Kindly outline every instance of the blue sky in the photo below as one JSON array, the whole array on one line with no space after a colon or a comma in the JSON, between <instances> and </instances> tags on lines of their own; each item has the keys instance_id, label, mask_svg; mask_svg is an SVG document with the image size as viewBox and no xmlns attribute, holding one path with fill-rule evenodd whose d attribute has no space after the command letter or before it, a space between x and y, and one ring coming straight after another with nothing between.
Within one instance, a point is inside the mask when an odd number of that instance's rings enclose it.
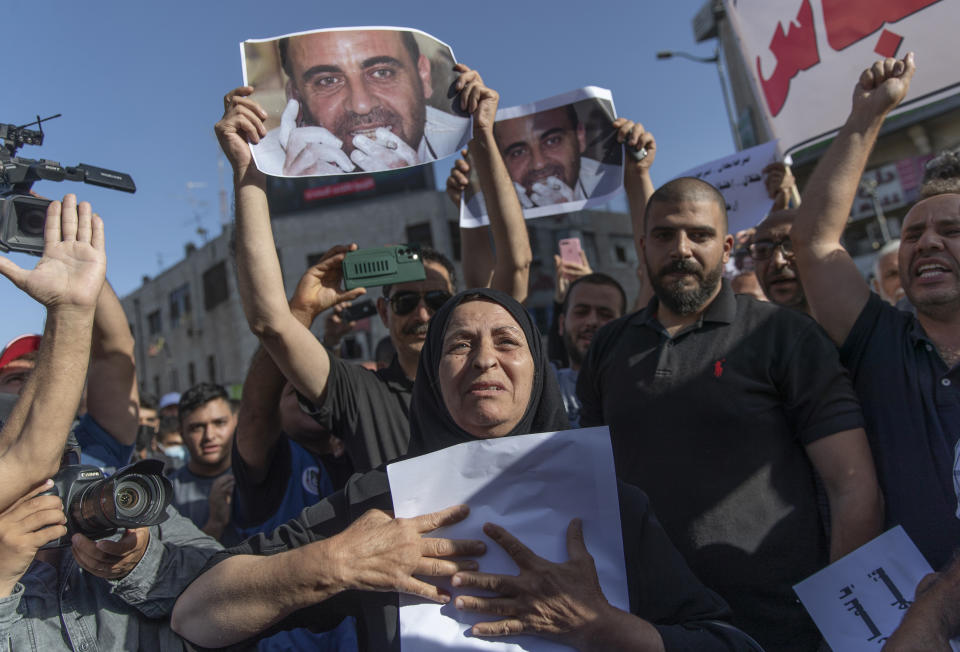
<instances>
[{"instance_id":1,"label":"blue sky","mask_svg":"<svg viewBox=\"0 0 960 652\"><path fill-rule=\"evenodd\" d=\"M198 224L214 236L220 231L219 188L224 184L231 202L229 169L219 151L212 128L222 111L222 95L241 82L239 41L325 27L387 25L418 28L451 45L457 59L481 71L486 83L500 92L503 107L534 101L587 85L611 88L618 115L641 121L657 138L658 154L652 175L658 184L695 165L734 151L715 67L682 60L656 61L656 51L675 48L710 57L714 42L695 45L690 21L704 0L583 2L558 2L493 0L483 3L399 2L255 2L236 0L226 3L174 0L157 3L119 2L34 2L6 0L4 49L16 55L5 69L0 123L24 124L39 115L64 114L46 125L44 147L24 147L19 156L52 159L68 166L80 162L131 173L139 189L132 195L70 182L38 182L33 188L45 196L58 198L69 191L90 202L106 222L108 277L121 296L181 258L187 241L199 243ZM0 326L0 345L23 332L41 332L44 311L5 279L0 280L5 317ZM19 265L33 267L34 258L11 255ZM453 159L436 165L444 180Z\"/></svg>"}]
</instances>

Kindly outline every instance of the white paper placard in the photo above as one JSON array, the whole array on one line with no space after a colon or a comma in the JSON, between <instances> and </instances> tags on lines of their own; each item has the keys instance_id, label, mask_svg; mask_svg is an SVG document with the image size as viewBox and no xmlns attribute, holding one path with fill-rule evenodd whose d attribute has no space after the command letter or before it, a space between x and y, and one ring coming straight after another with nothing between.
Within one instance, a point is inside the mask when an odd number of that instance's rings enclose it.
<instances>
[{"instance_id":1,"label":"white paper placard","mask_svg":"<svg viewBox=\"0 0 960 652\"><path fill-rule=\"evenodd\" d=\"M827 642L833 650L848 652L877 652L900 623L914 597L915 588L921 579L933 570L901 526L897 526L803 581L794 586L795 591ZM952 649L960 650L955 642Z\"/></svg>"},{"instance_id":2,"label":"white paper placard","mask_svg":"<svg viewBox=\"0 0 960 652\"><path fill-rule=\"evenodd\" d=\"M390 464L387 469L396 517L412 517L462 503L470 505L471 513L462 523L436 531L435 536L486 540L488 552L478 559L481 572L517 574L517 568L511 558L482 532L483 523L492 522L504 527L542 558L560 562L567 560L566 531L571 518L582 518L586 545L596 562L599 579L605 596L614 606L629 610L616 478L608 427L600 427L468 442L416 458ZM401 595L400 620L401 647L420 652L466 650L547 652L570 648L531 635L487 640L469 637L466 630L474 623L497 619L458 611L452 603L442 606ZM456 597L457 593L447 582L443 585Z\"/></svg>"},{"instance_id":3,"label":"white paper placard","mask_svg":"<svg viewBox=\"0 0 960 652\"><path fill-rule=\"evenodd\" d=\"M769 164L777 160L777 141L772 141L693 168L678 176L683 177L696 177L711 184L719 190L726 200L728 220L728 233L735 234L741 230L756 226L769 212L773 202L768 195L763 179L762 170Z\"/></svg>"}]
</instances>

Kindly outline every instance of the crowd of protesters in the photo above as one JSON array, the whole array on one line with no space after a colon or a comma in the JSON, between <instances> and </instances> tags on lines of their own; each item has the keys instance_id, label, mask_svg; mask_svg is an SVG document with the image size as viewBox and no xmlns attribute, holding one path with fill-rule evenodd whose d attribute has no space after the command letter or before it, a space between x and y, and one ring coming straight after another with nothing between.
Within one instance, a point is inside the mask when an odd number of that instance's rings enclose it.
<instances>
[{"instance_id":1,"label":"crowd of protesters","mask_svg":"<svg viewBox=\"0 0 960 652\"><path fill-rule=\"evenodd\" d=\"M938 572L925 578L885 650L947 650L960 628L960 400L960 161L950 152L930 161L922 197L904 217L900 239L878 250L871 283L864 279L840 241L858 185L884 119L906 95L915 68L912 56L875 62L855 83L851 113L802 190L782 163L764 170L772 208L751 231L729 235L724 197L705 181L680 177L655 190L650 174L658 146L645 126L622 118L614 122L618 142L647 156L625 157L624 179L639 262L640 293L629 298L614 278L557 256L554 320L545 342L524 308L532 259L522 207L493 133L499 97L473 69L457 64L460 107L474 118L472 139L451 171L446 191L458 206L472 172L479 178L491 224L463 234L463 283L442 252L422 250L426 279L383 286L375 303L390 336L374 364L363 366L341 359L330 349L349 328L340 311L368 289L344 290L342 262L356 244L332 244L287 298L271 227L265 175L256 168L249 148L266 136L265 113L245 86L228 93L215 132L235 175L236 274L245 316L261 346L252 357L238 402L220 385L205 383L160 398L139 393L132 334L106 275L103 221L71 194L48 207L42 259L32 271L0 258L0 272L48 310L43 335L14 339L0 355L0 405L0 650L233 649L399 650L399 594L449 604L446 581L463 591L449 607L483 615L471 636L536 635L584 650L821 650L826 644L792 591L793 585L899 524ZM467 441L599 425L609 426L617 478L630 605L621 611L605 599L578 519L568 525L566 563L542 560L504 528L489 523L469 541L429 535L468 516L465 504L406 520L394 518L385 464ZM64 547L44 547L69 533L64 505L49 489L61 465L80 462L111 472L141 459L162 461L173 497L164 522L96 540L75 532ZM516 577L484 573L483 554L491 544L503 547L520 569ZM323 314L327 337L318 340L310 326Z\"/></svg>"}]
</instances>

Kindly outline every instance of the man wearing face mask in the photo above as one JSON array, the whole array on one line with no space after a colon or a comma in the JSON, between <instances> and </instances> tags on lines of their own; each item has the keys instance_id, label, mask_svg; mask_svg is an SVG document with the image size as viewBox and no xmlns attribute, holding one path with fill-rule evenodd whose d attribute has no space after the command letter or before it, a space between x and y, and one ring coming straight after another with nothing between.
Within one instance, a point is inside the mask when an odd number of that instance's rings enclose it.
<instances>
[{"instance_id":1,"label":"man wearing face mask","mask_svg":"<svg viewBox=\"0 0 960 652\"><path fill-rule=\"evenodd\" d=\"M180 432L178 419L174 417L157 418L160 427L155 428L145 424L140 425L138 433L137 451L139 459L157 459L165 464L164 473L169 475L181 468L187 461L189 454L183 443ZM144 410L141 403L141 415Z\"/></svg>"}]
</instances>

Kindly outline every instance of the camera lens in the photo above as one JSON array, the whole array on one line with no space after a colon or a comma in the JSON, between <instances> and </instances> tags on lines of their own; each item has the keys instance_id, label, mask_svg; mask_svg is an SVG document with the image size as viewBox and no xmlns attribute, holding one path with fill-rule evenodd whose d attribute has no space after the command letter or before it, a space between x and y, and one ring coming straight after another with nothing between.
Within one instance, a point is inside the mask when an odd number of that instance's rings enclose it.
<instances>
[{"instance_id":1,"label":"camera lens","mask_svg":"<svg viewBox=\"0 0 960 652\"><path fill-rule=\"evenodd\" d=\"M150 508L151 489L141 476L134 475L123 479L117 483L114 495L114 500L116 507L116 516L120 519L137 518Z\"/></svg>"},{"instance_id":2,"label":"camera lens","mask_svg":"<svg viewBox=\"0 0 960 652\"><path fill-rule=\"evenodd\" d=\"M118 506L125 510L130 510L136 506L140 499L139 495L136 490L129 488L125 488L117 492L116 501Z\"/></svg>"},{"instance_id":3,"label":"camera lens","mask_svg":"<svg viewBox=\"0 0 960 652\"><path fill-rule=\"evenodd\" d=\"M17 220L18 230L23 236L42 237L44 229L44 225L46 217L46 211L35 207L21 207L17 214Z\"/></svg>"}]
</instances>

